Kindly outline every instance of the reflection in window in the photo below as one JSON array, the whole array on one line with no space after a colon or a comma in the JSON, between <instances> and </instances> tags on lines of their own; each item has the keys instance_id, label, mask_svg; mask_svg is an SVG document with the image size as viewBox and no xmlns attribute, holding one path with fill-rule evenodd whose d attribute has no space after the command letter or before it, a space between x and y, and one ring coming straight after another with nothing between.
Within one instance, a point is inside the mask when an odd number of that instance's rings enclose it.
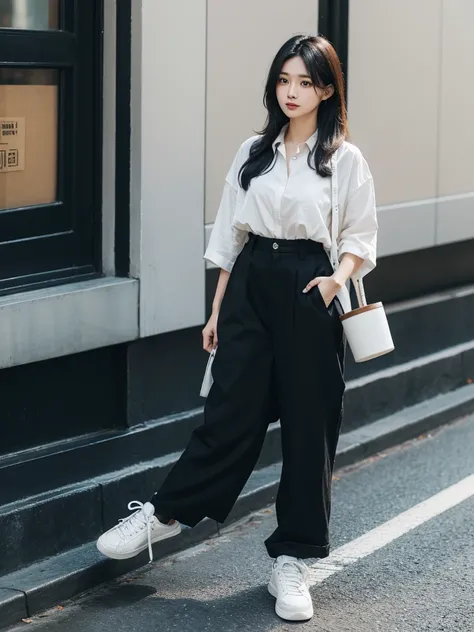
<instances>
[{"instance_id":1,"label":"reflection in window","mask_svg":"<svg viewBox=\"0 0 474 632\"><path fill-rule=\"evenodd\" d=\"M0 0L0 28L12 28L30 30L50 30L59 28L59 0Z\"/></svg>"}]
</instances>

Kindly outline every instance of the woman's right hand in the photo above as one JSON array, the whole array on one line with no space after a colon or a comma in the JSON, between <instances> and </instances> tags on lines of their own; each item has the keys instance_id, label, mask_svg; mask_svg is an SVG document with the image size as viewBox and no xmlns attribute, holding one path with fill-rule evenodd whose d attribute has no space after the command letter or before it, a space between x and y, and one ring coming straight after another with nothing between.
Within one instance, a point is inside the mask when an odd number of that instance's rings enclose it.
<instances>
[{"instance_id":1,"label":"woman's right hand","mask_svg":"<svg viewBox=\"0 0 474 632\"><path fill-rule=\"evenodd\" d=\"M218 313L213 311L206 325L202 331L203 341L203 349L209 352L216 348L218 343L217 332L217 325Z\"/></svg>"}]
</instances>

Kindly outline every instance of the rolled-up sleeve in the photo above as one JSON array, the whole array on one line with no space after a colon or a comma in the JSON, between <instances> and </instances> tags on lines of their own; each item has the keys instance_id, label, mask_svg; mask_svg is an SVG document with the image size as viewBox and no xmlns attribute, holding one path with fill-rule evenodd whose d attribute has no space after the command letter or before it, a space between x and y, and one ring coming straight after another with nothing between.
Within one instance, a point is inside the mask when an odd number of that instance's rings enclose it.
<instances>
[{"instance_id":1,"label":"rolled-up sleeve","mask_svg":"<svg viewBox=\"0 0 474 632\"><path fill-rule=\"evenodd\" d=\"M237 196L237 191L226 181L215 221L212 229L210 239L204 257L207 260L213 263L218 267L231 272L236 259L243 247L247 236L245 232L236 229L232 227L233 218Z\"/></svg>"},{"instance_id":2,"label":"rolled-up sleeve","mask_svg":"<svg viewBox=\"0 0 474 632\"><path fill-rule=\"evenodd\" d=\"M378 224L376 212L376 203L373 179L366 161L359 152L355 156L350 175L348 191L339 238L338 249L340 261L344 253L351 253L363 259L362 263L353 277L360 279L376 267L376 257Z\"/></svg>"},{"instance_id":3,"label":"rolled-up sleeve","mask_svg":"<svg viewBox=\"0 0 474 632\"><path fill-rule=\"evenodd\" d=\"M244 146L242 145L237 153L227 174L221 199L207 248L203 258L213 263L218 267L230 272L247 239L248 232L234 228L233 223L238 194L238 173L243 162L243 152Z\"/></svg>"}]
</instances>

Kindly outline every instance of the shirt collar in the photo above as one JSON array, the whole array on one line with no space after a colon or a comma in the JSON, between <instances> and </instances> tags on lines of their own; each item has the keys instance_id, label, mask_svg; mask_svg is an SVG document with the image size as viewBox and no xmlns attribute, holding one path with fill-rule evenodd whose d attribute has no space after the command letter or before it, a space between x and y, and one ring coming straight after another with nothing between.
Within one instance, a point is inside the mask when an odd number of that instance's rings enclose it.
<instances>
[{"instance_id":1,"label":"shirt collar","mask_svg":"<svg viewBox=\"0 0 474 632\"><path fill-rule=\"evenodd\" d=\"M286 131L290 123L286 123L282 128L278 136L275 140L272 145L274 152L278 143L284 144L284 139ZM307 139L306 144L311 152L312 151L316 143L318 135L318 130L317 128L313 135Z\"/></svg>"}]
</instances>

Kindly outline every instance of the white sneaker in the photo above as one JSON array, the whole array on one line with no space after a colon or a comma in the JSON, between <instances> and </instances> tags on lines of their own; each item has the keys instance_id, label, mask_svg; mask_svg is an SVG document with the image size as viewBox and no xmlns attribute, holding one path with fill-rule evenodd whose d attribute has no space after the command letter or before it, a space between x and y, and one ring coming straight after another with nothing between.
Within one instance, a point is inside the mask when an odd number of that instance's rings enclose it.
<instances>
[{"instance_id":1,"label":"white sneaker","mask_svg":"<svg viewBox=\"0 0 474 632\"><path fill-rule=\"evenodd\" d=\"M309 571L303 560L295 557L284 555L280 555L273 563L271 579L268 587L269 593L277 599L275 607L276 614L283 619L291 621L298 621L310 619L313 615L313 609L311 597L308 588Z\"/></svg>"},{"instance_id":2,"label":"white sneaker","mask_svg":"<svg viewBox=\"0 0 474 632\"><path fill-rule=\"evenodd\" d=\"M153 560L152 544L179 534L181 530L181 524L177 521L170 525L166 525L160 522L154 514L155 510L154 505L148 502L144 504L137 501L133 501L128 504L128 509L135 512L128 517L120 520L118 524L103 534L98 540L96 545L99 551L110 558L119 560L131 558L137 555L148 547L150 560Z\"/></svg>"}]
</instances>

